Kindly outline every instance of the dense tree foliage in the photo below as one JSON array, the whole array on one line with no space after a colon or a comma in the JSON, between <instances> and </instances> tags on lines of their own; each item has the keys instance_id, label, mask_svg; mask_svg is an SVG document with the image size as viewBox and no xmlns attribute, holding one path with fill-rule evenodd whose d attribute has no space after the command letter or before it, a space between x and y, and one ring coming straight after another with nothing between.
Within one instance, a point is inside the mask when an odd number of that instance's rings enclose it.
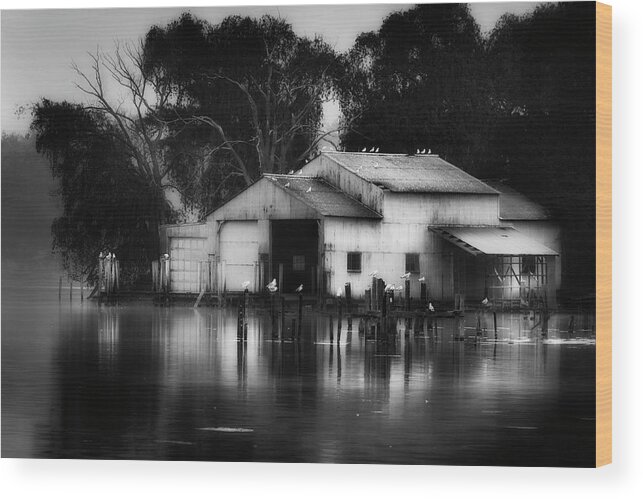
<instances>
[{"instance_id":1,"label":"dense tree foliage","mask_svg":"<svg viewBox=\"0 0 643 499\"><path fill-rule=\"evenodd\" d=\"M502 174L518 189L549 208L563 225L563 287L570 289L586 289L589 295L595 283L595 4L581 2L567 2L558 4L545 4L524 17L504 16L491 34L488 43L488 58L493 77L495 99L499 104L494 122L491 151L496 165L496 173Z\"/></svg>"},{"instance_id":2,"label":"dense tree foliage","mask_svg":"<svg viewBox=\"0 0 643 499\"><path fill-rule=\"evenodd\" d=\"M320 133L323 101L330 96L340 63L333 50L319 38L313 40L297 36L286 21L268 16L257 19L233 16L214 26L186 14L164 27L155 26L147 34L144 45L145 72L157 75L172 92L171 102L163 110L166 121L173 132L166 144L170 152L168 156L181 187L207 208L221 200L225 194L251 182L263 173L284 172L299 166L315 151L323 137ZM192 182L197 178L206 181Z\"/></svg>"},{"instance_id":3,"label":"dense tree foliage","mask_svg":"<svg viewBox=\"0 0 643 499\"><path fill-rule=\"evenodd\" d=\"M52 223L53 249L61 254L64 267L73 278L93 277L99 252L108 250L116 253L124 262L139 262L145 269L150 260L158 256L158 220L159 206L165 207L165 201L158 198L156 191L138 169L132 167L127 153L113 124L100 113L86 109L82 106L65 102L57 103L44 99L34 107L31 128L36 135L36 149L48 158L52 173L58 184L63 214Z\"/></svg>"},{"instance_id":4,"label":"dense tree foliage","mask_svg":"<svg viewBox=\"0 0 643 499\"><path fill-rule=\"evenodd\" d=\"M431 4L392 14L385 19L379 31L361 34L346 57L347 73L340 86L340 104L345 119L354 125L342 135L342 145L349 150L359 150L376 146L383 152L409 152L429 148L451 162L470 171L478 170L487 157L484 133L491 118L490 82L486 70L483 37L466 4Z\"/></svg>"}]
</instances>

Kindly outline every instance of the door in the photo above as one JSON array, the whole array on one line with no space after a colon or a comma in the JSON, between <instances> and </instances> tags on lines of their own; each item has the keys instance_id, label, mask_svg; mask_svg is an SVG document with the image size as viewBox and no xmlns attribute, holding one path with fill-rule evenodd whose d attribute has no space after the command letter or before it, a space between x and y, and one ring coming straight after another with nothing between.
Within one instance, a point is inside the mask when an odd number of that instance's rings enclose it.
<instances>
[{"instance_id":1,"label":"door","mask_svg":"<svg viewBox=\"0 0 643 499\"><path fill-rule=\"evenodd\" d=\"M257 221L226 221L221 228L219 238L220 259L222 272L221 283L225 283L225 289L229 291L242 291L244 282L249 281L249 291L257 291L258 257L259 233Z\"/></svg>"},{"instance_id":2,"label":"door","mask_svg":"<svg viewBox=\"0 0 643 499\"><path fill-rule=\"evenodd\" d=\"M207 261L207 254L205 248L206 242L206 238L188 237L172 237L169 244L170 250L170 288L172 292L185 293L195 293L199 292L199 262Z\"/></svg>"}]
</instances>

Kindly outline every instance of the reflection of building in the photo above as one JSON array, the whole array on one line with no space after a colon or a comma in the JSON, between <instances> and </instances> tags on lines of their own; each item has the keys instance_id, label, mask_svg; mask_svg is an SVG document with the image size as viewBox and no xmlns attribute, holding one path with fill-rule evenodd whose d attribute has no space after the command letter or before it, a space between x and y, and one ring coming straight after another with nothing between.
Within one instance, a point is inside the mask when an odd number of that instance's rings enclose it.
<instances>
[{"instance_id":1,"label":"reflection of building","mask_svg":"<svg viewBox=\"0 0 643 499\"><path fill-rule=\"evenodd\" d=\"M361 297L371 282L369 274L376 271L386 281L399 281L402 274L411 272L412 294L419 295L419 276L425 276L430 296L435 300L451 300L457 293L478 301L485 296L498 301L528 298L530 290L546 290L553 299L560 275L557 265L558 232L541 208L517 193L497 183L493 187L471 176L435 155L415 155L324 152L293 175L266 175L207 216L205 223L163 227L164 242L172 258L172 290L176 292L194 292L204 288L240 290L242 281L250 281L250 289L257 291L275 277L286 293L303 282L305 291L319 291L329 294L349 281L355 296Z\"/></svg>"}]
</instances>

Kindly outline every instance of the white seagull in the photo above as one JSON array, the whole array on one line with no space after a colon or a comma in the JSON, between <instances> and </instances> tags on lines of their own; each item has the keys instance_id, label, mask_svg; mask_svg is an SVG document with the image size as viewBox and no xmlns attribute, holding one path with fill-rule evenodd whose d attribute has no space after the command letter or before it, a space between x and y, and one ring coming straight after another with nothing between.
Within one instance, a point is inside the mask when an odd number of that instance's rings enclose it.
<instances>
[{"instance_id":1,"label":"white seagull","mask_svg":"<svg viewBox=\"0 0 643 499\"><path fill-rule=\"evenodd\" d=\"M485 297L482 301L481 303L484 305L488 305L489 303L489 301L487 297Z\"/></svg>"},{"instance_id":2,"label":"white seagull","mask_svg":"<svg viewBox=\"0 0 643 499\"><path fill-rule=\"evenodd\" d=\"M244 281L242 284L242 288L246 290L248 290L248 289L250 285L250 281Z\"/></svg>"},{"instance_id":3,"label":"white seagull","mask_svg":"<svg viewBox=\"0 0 643 499\"><path fill-rule=\"evenodd\" d=\"M430 312L435 312L435 310L431 302L429 302L429 307L428 307Z\"/></svg>"},{"instance_id":4,"label":"white seagull","mask_svg":"<svg viewBox=\"0 0 643 499\"><path fill-rule=\"evenodd\" d=\"M290 182L286 182L288 183L284 184L284 187L290 187Z\"/></svg>"},{"instance_id":5,"label":"white seagull","mask_svg":"<svg viewBox=\"0 0 643 499\"><path fill-rule=\"evenodd\" d=\"M376 153L379 153L380 148L378 146L375 150Z\"/></svg>"},{"instance_id":6,"label":"white seagull","mask_svg":"<svg viewBox=\"0 0 643 499\"><path fill-rule=\"evenodd\" d=\"M378 274L378 271L376 270L374 271L370 273L369 272L369 276L374 277Z\"/></svg>"},{"instance_id":7,"label":"white seagull","mask_svg":"<svg viewBox=\"0 0 643 499\"><path fill-rule=\"evenodd\" d=\"M289 172L289 176L290 175L294 174L294 170L290 170Z\"/></svg>"},{"instance_id":8,"label":"white seagull","mask_svg":"<svg viewBox=\"0 0 643 499\"><path fill-rule=\"evenodd\" d=\"M309 187L306 191L306 193L308 193L312 192L312 187Z\"/></svg>"},{"instance_id":9,"label":"white seagull","mask_svg":"<svg viewBox=\"0 0 643 499\"><path fill-rule=\"evenodd\" d=\"M374 151L375 153L375 147L372 147L369 152L373 153Z\"/></svg>"},{"instance_id":10,"label":"white seagull","mask_svg":"<svg viewBox=\"0 0 643 499\"><path fill-rule=\"evenodd\" d=\"M277 291L278 289L278 287L276 283L276 279L274 279L266 286L269 291L269 292L273 293Z\"/></svg>"},{"instance_id":11,"label":"white seagull","mask_svg":"<svg viewBox=\"0 0 643 499\"><path fill-rule=\"evenodd\" d=\"M298 293L302 292L303 288L303 284L300 284L296 289L295 291Z\"/></svg>"},{"instance_id":12,"label":"white seagull","mask_svg":"<svg viewBox=\"0 0 643 499\"><path fill-rule=\"evenodd\" d=\"M342 293L342 288L338 288L337 291L336 295L337 297L341 297Z\"/></svg>"},{"instance_id":13,"label":"white seagull","mask_svg":"<svg viewBox=\"0 0 643 499\"><path fill-rule=\"evenodd\" d=\"M422 276L417 280L420 282L425 282L425 278L426 277Z\"/></svg>"},{"instance_id":14,"label":"white seagull","mask_svg":"<svg viewBox=\"0 0 643 499\"><path fill-rule=\"evenodd\" d=\"M401 276L399 277L402 279L409 279L411 274L411 272L407 272Z\"/></svg>"},{"instance_id":15,"label":"white seagull","mask_svg":"<svg viewBox=\"0 0 643 499\"><path fill-rule=\"evenodd\" d=\"M421 152L421 154L425 154L426 153L426 149L423 149Z\"/></svg>"},{"instance_id":16,"label":"white seagull","mask_svg":"<svg viewBox=\"0 0 643 499\"><path fill-rule=\"evenodd\" d=\"M427 154L431 154L431 149L428 149Z\"/></svg>"},{"instance_id":17,"label":"white seagull","mask_svg":"<svg viewBox=\"0 0 643 499\"><path fill-rule=\"evenodd\" d=\"M360 151L362 152L366 152L367 150L367 148L365 147Z\"/></svg>"},{"instance_id":18,"label":"white seagull","mask_svg":"<svg viewBox=\"0 0 643 499\"><path fill-rule=\"evenodd\" d=\"M395 290L395 286L393 284L389 284L385 286L384 291L386 292L393 291Z\"/></svg>"},{"instance_id":19,"label":"white seagull","mask_svg":"<svg viewBox=\"0 0 643 499\"><path fill-rule=\"evenodd\" d=\"M419 147L416 151L416 154L420 154L420 150Z\"/></svg>"}]
</instances>

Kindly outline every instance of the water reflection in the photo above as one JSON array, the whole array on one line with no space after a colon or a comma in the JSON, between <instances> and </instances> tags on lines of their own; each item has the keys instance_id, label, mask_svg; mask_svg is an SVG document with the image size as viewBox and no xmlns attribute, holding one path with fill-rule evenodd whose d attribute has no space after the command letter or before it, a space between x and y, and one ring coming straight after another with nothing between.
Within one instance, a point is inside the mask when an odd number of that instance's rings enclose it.
<instances>
[{"instance_id":1,"label":"water reflection","mask_svg":"<svg viewBox=\"0 0 643 499\"><path fill-rule=\"evenodd\" d=\"M333 316L306 313L300 341L291 341L289 328L283 341L274 339L270 316L263 310L249 310L247 342L237 341L237 310L152 307L147 305L85 306L62 309L52 323L52 315L14 316L20 327L6 329L3 315L3 456L24 455L35 457L382 463L591 466L594 461L594 372L593 317L578 318L573 333L568 330L569 317L552 316L546 341L530 314L497 314L497 342L490 315L467 314L463 319L443 319L408 329L403 321L397 322L398 338L383 345L370 334L371 326L354 318L350 332L347 317L340 324ZM28 351L20 347L28 330L26 320L45 328L53 343L45 349L52 354L32 370ZM39 388L30 401L19 395L24 387ZM7 351L12 361L5 365Z\"/></svg>"}]
</instances>

